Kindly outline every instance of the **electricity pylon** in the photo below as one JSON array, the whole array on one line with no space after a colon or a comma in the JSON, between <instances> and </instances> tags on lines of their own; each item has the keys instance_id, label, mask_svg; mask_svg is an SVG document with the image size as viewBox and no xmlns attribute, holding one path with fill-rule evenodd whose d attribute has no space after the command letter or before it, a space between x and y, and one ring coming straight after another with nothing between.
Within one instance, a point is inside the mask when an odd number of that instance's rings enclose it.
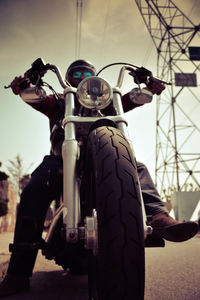
<instances>
[{"instance_id":1,"label":"electricity pylon","mask_svg":"<svg viewBox=\"0 0 200 300\"><path fill-rule=\"evenodd\" d=\"M200 29L200 25L195 25L171 0L135 0L141 14L155 46L157 51L157 75L161 80L169 81L173 84L167 87L165 92L157 98L156 119L156 161L155 172L156 184L159 191L163 198L175 191L182 191L189 187L199 190L200 186L200 88L196 80L200 77L200 46Z\"/></svg>"}]
</instances>

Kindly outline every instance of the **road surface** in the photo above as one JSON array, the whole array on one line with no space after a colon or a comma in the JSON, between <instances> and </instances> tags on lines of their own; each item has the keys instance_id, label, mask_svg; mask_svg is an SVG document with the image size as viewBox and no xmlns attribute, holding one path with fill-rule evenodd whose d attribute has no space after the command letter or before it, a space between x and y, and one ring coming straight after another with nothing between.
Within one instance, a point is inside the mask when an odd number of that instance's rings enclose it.
<instances>
[{"instance_id":1,"label":"road surface","mask_svg":"<svg viewBox=\"0 0 200 300\"><path fill-rule=\"evenodd\" d=\"M200 253L200 236L198 235L189 241L181 243L174 243L166 242L165 248L146 248L146 287L145 300L200 300L200 261L199 257ZM46 261L39 253L31 283L31 288L30 292L5 298L9 300L40 300L87 300L87 276L72 276L63 271L61 267L55 265L53 261Z\"/></svg>"}]
</instances>

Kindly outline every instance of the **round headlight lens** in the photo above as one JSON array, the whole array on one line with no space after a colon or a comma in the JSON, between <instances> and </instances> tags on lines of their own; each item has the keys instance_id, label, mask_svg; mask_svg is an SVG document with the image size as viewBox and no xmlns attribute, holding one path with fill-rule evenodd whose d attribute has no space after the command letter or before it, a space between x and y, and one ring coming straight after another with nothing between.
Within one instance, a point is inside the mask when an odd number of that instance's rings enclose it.
<instances>
[{"instance_id":1,"label":"round headlight lens","mask_svg":"<svg viewBox=\"0 0 200 300\"><path fill-rule=\"evenodd\" d=\"M87 108L100 110L106 107L110 104L112 97L112 90L109 84L103 79L98 77L92 76L91 77L87 77L79 83L77 90L77 95L78 99L81 104L82 105Z\"/></svg>"}]
</instances>

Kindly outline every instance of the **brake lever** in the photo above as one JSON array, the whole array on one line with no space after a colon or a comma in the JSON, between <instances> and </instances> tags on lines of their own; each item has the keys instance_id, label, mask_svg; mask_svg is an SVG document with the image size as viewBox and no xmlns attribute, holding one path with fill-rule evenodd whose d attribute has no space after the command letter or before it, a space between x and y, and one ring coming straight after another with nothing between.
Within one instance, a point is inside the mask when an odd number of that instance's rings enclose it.
<instances>
[{"instance_id":1,"label":"brake lever","mask_svg":"<svg viewBox=\"0 0 200 300\"><path fill-rule=\"evenodd\" d=\"M152 76L153 77L149 77L150 80L154 82L158 82L168 85L172 85L172 83L171 82L167 82L160 79L156 78Z\"/></svg>"},{"instance_id":2,"label":"brake lever","mask_svg":"<svg viewBox=\"0 0 200 300\"><path fill-rule=\"evenodd\" d=\"M146 84L151 81L155 82L159 82L168 85L172 85L172 83L171 82L167 82L157 78L153 77L153 76L152 72L147 69L143 67L141 67L135 70L132 68L129 67L126 69L130 71L129 74L130 75L134 78L134 82L137 84L144 83Z\"/></svg>"},{"instance_id":3,"label":"brake lever","mask_svg":"<svg viewBox=\"0 0 200 300\"><path fill-rule=\"evenodd\" d=\"M5 89L11 88L11 84L7 85L9 86L4 86Z\"/></svg>"}]
</instances>

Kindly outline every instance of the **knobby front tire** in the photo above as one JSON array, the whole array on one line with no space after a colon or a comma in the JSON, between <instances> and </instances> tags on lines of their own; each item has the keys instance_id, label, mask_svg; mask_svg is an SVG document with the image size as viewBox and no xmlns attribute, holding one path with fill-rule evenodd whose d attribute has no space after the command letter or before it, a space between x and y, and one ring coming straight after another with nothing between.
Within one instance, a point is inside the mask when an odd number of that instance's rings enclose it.
<instances>
[{"instance_id":1,"label":"knobby front tire","mask_svg":"<svg viewBox=\"0 0 200 300\"><path fill-rule=\"evenodd\" d=\"M144 236L143 229L142 212L136 165L135 160L132 154L129 144L122 134L118 129L111 127L100 127L91 132L88 139L86 154L86 175L84 179L88 203L87 212L91 214L93 208L97 209L98 227L98 254L95 258L91 253L89 272L89 279L90 299L97 300L140 300L144 299Z\"/></svg>"}]
</instances>

